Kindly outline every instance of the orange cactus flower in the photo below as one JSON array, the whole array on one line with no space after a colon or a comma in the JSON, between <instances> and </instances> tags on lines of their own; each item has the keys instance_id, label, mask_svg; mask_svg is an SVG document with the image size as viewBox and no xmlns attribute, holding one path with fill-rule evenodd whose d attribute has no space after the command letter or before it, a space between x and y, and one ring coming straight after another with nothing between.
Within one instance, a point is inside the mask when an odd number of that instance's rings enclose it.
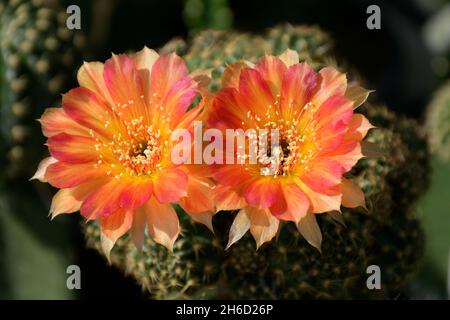
<instances>
[{"instance_id":1,"label":"orange cactus flower","mask_svg":"<svg viewBox=\"0 0 450 320\"><path fill-rule=\"evenodd\" d=\"M134 55L114 55L104 63L97 62L85 63L78 72L79 86L63 95L61 108L48 108L40 119L51 157L42 161L34 177L59 189L52 201L51 210L52 217L64 213L80 212L87 220L99 220L102 236L102 246L107 257L118 238L131 229L132 240L138 248L142 245L145 227L153 240L171 249L180 231L178 217L171 203L180 203L196 221L202 222L211 228L211 218L214 205L209 196L210 181L208 177L184 165L175 165L171 159L171 150L175 142L171 141L170 133L178 128L189 129L192 122L202 109L202 103L187 111L198 93L198 84L189 73L183 60L175 54L159 56L155 51L146 48Z\"/></svg>"},{"instance_id":2,"label":"orange cactus flower","mask_svg":"<svg viewBox=\"0 0 450 320\"><path fill-rule=\"evenodd\" d=\"M258 247L275 236L278 230L280 220L293 221L307 241L320 250L322 236L315 217L317 213L331 212L335 218L341 206L350 207L365 206L364 195L361 190L343 175L351 169L363 155L361 149L361 141L372 126L364 116L353 111L367 99L369 91L357 86L348 86L345 74L327 66L316 73L307 63L300 63L296 52L288 50L278 57L267 55L259 60L256 65L243 61L228 66L222 77L222 87L216 94L208 110L208 126L222 130L231 129L275 129L279 132L279 146L275 170L270 174L264 174L267 163L260 155L255 163L216 164L212 174L218 185L215 190L218 210L239 210L230 230L228 247L238 240L249 230L255 239ZM238 158L236 149L232 157ZM249 150L247 145L244 157Z\"/></svg>"}]
</instances>

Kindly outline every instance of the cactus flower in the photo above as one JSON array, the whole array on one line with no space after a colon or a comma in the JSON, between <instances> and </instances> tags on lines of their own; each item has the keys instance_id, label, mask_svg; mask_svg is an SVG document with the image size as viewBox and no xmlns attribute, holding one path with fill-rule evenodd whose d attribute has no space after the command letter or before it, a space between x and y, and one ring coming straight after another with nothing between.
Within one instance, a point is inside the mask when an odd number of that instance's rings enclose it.
<instances>
[{"instance_id":1,"label":"cactus flower","mask_svg":"<svg viewBox=\"0 0 450 320\"><path fill-rule=\"evenodd\" d=\"M59 189L52 201L51 210L52 217L64 213L80 212L87 220L98 220L101 229L103 250L107 256L118 238L131 229L132 240L138 247L142 245L145 227L153 240L171 249L180 231L178 217L171 203L180 203L194 219L211 227L211 217L214 205L209 196L210 180L199 170L194 170L184 165L175 165L171 159L171 149L175 143L170 138L170 133L179 128L189 129L192 122L202 109L202 101L188 111L188 107L193 103L198 92L198 84L189 73L183 60L175 54L159 55L153 50L145 48L134 55L114 55L104 63L97 62L85 63L78 71L79 86L62 96L62 108L48 108L40 119L51 157L42 161L34 177Z\"/></svg>"},{"instance_id":2,"label":"cactus flower","mask_svg":"<svg viewBox=\"0 0 450 320\"><path fill-rule=\"evenodd\" d=\"M365 206L364 194L352 181L344 177L362 156L361 141L372 126L364 116L353 111L367 99L369 91L357 86L348 86L345 74L327 66L316 73L307 63L299 63L297 52L288 50L278 57L268 55L262 58L254 65L243 60L228 66L222 75L222 87L216 94L208 109L208 126L222 130L231 129L277 129L279 136L278 163L272 174L263 174L267 163L259 154L257 163L214 164L213 175L218 184L215 193L218 210L239 210L230 230L228 247L238 240L249 230L255 239L258 247L275 236L279 227L280 220L293 221L307 241L320 250L322 236L314 214L329 212L333 218L338 219L341 205L347 207Z\"/></svg>"}]
</instances>

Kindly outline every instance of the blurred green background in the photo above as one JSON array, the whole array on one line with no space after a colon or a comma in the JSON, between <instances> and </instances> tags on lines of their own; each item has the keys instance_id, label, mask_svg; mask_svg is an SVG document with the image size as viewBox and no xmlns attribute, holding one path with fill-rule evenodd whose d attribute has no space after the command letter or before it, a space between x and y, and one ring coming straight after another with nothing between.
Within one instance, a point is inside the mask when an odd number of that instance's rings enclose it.
<instances>
[{"instance_id":1,"label":"blurred green background","mask_svg":"<svg viewBox=\"0 0 450 320\"><path fill-rule=\"evenodd\" d=\"M380 99L395 110L423 121L426 107L430 102L435 91L449 78L450 38L450 3L443 1L315 1L311 0L297 1L179 0L152 1L124 0L84 0L80 1L60 1L62 8L75 3L80 6L82 14L82 29L86 42L80 51L80 59L73 62L73 68L83 60L104 60L113 52L117 53L140 49L144 45L157 48L175 37L185 38L207 28L259 32L280 22L318 25L334 37L338 52L356 66L376 90ZM104 259L91 250L85 249L79 226L82 221L74 216L60 216L51 223L48 217L49 197L51 191L28 181L24 174L16 178L0 179L0 299L60 299L83 298L144 298L133 279L123 276L119 271L107 266ZM421 271L411 283L411 299L448 299L450 294L450 162L441 157L433 155L432 166L433 170L431 188L421 200L418 210L426 232L426 257ZM369 4L379 4L382 14L382 29L371 31L364 26L367 16L365 10ZM82 272L82 290L67 290L66 285L66 268L72 264L80 265ZM2 102L5 103L6 66L8 62L3 52L0 58L0 82ZM0 22L0 34L5 37L9 22L2 18ZM49 101L39 100L38 115ZM2 140L2 156L10 154ZM9 170L6 161L1 160L2 171ZM30 164L27 174L32 172L37 164ZM7 6L11 0L0 0L2 5Z\"/></svg>"}]
</instances>

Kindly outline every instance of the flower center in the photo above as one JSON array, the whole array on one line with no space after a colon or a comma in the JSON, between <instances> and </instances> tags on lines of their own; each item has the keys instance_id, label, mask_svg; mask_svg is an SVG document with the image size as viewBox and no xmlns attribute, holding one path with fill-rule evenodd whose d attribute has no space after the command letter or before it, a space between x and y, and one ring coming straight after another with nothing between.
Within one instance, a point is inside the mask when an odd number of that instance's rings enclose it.
<instances>
[{"instance_id":1,"label":"flower center","mask_svg":"<svg viewBox=\"0 0 450 320\"><path fill-rule=\"evenodd\" d=\"M161 167L161 163L167 142L163 142L160 129L155 130L152 125L147 125L142 117L128 121L122 121L123 127L112 135L111 141L97 144L96 148L99 152L100 159L97 163L105 166L107 175L112 175L119 179L122 175L133 176L149 176Z\"/></svg>"},{"instance_id":2,"label":"flower center","mask_svg":"<svg viewBox=\"0 0 450 320\"><path fill-rule=\"evenodd\" d=\"M269 132L268 139L267 155L259 158L262 175L271 175L275 177L280 176L288 176L294 169L296 172L308 169L308 164L310 160L321 147L317 145L316 136L316 121L314 117L316 110L315 106L310 102L302 108L292 108L292 112L289 116L281 115L270 106L265 115L266 119L263 119L249 112L247 117L257 122L257 128L265 128L278 130L279 136L279 145L272 150L270 140L272 136ZM273 150L276 154L272 154Z\"/></svg>"}]
</instances>

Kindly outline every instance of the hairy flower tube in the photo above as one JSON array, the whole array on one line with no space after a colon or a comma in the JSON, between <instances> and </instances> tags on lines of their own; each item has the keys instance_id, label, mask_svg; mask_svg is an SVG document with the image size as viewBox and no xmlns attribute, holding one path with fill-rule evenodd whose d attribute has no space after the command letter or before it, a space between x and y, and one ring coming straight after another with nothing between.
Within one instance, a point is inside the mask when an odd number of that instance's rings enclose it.
<instances>
[{"instance_id":1,"label":"hairy flower tube","mask_svg":"<svg viewBox=\"0 0 450 320\"><path fill-rule=\"evenodd\" d=\"M170 155L175 142L170 139L170 133L179 128L190 130L191 124L202 110L202 101L187 112L199 92L198 84L189 73L183 60L175 54L159 55L153 50L145 48L134 55L114 55L104 63L97 62L85 63L78 71L78 81L80 86L63 95L61 108L48 108L40 120L51 156L42 161L34 177L59 189L52 201L51 210L52 217L64 213L80 212L87 220L98 220L101 229L103 250L107 256L118 238L130 230L132 239L138 248L142 246L145 227L153 240L171 249L180 231L178 217L171 203L179 203L193 219L210 227L214 204L210 198L211 182L201 169L172 163Z\"/></svg>"},{"instance_id":2,"label":"hairy flower tube","mask_svg":"<svg viewBox=\"0 0 450 320\"><path fill-rule=\"evenodd\" d=\"M300 63L296 52L288 50L278 57L267 55L254 64L243 60L227 66L222 77L222 87L216 94L208 109L208 126L222 130L242 128L243 131L264 129L277 130L279 143L274 170L265 172L270 164L267 159L272 149L268 147L268 153L259 154L256 163L215 164L212 173L218 185L214 191L218 210L239 210L230 230L228 247L238 240L249 230L256 241L258 247L275 236L279 228L280 220L293 221L306 240L320 250L322 236L314 214L327 212L338 220L341 205L352 208L365 205L364 193L351 180L344 177L363 155L360 142L372 126L364 116L353 111L367 99L369 91L357 86L348 86L345 74L327 66L316 73L307 63ZM232 155L235 159L248 157L248 152L253 146L249 143L244 151L235 149Z\"/></svg>"}]
</instances>

